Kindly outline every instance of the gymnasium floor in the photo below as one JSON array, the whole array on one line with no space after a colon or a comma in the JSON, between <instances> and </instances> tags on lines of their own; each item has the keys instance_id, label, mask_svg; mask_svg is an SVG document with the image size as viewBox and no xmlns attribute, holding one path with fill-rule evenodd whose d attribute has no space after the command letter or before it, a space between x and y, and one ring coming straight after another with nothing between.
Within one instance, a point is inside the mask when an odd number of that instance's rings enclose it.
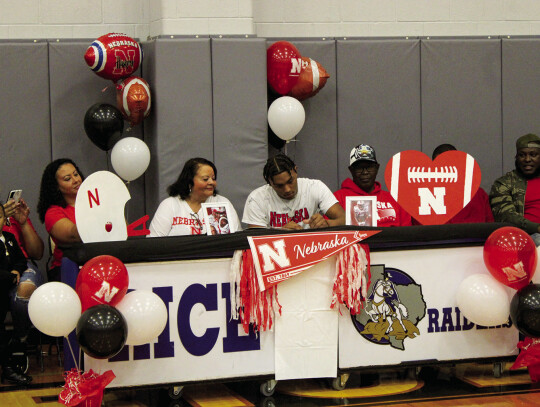
<instances>
[{"instance_id":1,"label":"gymnasium floor","mask_svg":"<svg viewBox=\"0 0 540 407\"><path fill-rule=\"evenodd\" d=\"M105 391L103 405L109 407L139 406L144 407L167 407L194 406L203 407L286 406L420 406L424 407L439 406L525 406L540 405L540 383L532 384L526 370L509 371L510 363L503 363L500 377L494 377L494 365L469 363L455 366L444 366L438 369L429 367L420 369L396 370L384 370L380 373L366 373L352 372L343 390L333 390L333 381L324 379L284 381L277 383L272 396L264 397L261 392L261 384L267 383L263 380L247 380L236 382L191 384L181 388L180 398L169 398L174 389L165 385L161 388L140 388ZM36 357L30 359L30 374L35 378L27 389L5 384L0 385L0 406L15 406L19 407L36 406L62 406L56 399L63 384L63 370L53 349L52 353L44 356L44 369L42 373Z\"/></svg>"}]
</instances>

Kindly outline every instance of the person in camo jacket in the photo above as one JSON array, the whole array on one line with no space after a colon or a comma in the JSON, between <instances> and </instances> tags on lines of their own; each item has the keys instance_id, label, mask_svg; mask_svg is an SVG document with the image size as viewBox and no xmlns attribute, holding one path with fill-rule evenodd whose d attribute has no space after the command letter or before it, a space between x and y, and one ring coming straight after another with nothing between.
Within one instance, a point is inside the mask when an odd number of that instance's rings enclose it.
<instances>
[{"instance_id":1,"label":"person in camo jacket","mask_svg":"<svg viewBox=\"0 0 540 407\"><path fill-rule=\"evenodd\" d=\"M516 144L515 169L495 180L490 192L490 201L495 221L511 223L529 233L535 242L536 246L540 246L540 137L534 134L527 134L517 139Z\"/></svg>"}]
</instances>

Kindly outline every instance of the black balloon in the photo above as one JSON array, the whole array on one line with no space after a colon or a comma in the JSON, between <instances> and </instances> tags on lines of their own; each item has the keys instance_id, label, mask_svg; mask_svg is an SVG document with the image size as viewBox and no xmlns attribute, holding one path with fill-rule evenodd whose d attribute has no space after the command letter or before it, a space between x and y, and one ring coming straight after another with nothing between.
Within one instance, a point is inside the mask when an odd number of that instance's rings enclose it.
<instances>
[{"instance_id":1,"label":"black balloon","mask_svg":"<svg viewBox=\"0 0 540 407\"><path fill-rule=\"evenodd\" d=\"M100 304L89 308L82 314L78 321L76 328L76 337L81 349L88 355L97 359L107 359L113 357L122 350L127 338L127 324L122 314L115 307L105 304Z\"/></svg>"},{"instance_id":2,"label":"black balloon","mask_svg":"<svg viewBox=\"0 0 540 407\"><path fill-rule=\"evenodd\" d=\"M535 338L540 337L540 284L530 284L516 292L511 301L510 306L510 314L512 322L523 335Z\"/></svg>"},{"instance_id":3,"label":"black balloon","mask_svg":"<svg viewBox=\"0 0 540 407\"><path fill-rule=\"evenodd\" d=\"M119 109L113 105L102 103L96 103L89 108L86 113L84 119L84 128L86 133L89 138L96 146L105 151L109 151L122 136L124 125L124 120Z\"/></svg>"}]
</instances>

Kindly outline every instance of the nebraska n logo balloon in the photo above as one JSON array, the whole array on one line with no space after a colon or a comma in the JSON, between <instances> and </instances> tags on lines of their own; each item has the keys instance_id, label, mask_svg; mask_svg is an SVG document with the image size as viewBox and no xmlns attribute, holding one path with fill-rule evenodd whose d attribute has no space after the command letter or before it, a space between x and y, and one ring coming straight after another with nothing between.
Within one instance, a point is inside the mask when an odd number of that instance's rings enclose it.
<instances>
[{"instance_id":1,"label":"nebraska n logo balloon","mask_svg":"<svg viewBox=\"0 0 540 407\"><path fill-rule=\"evenodd\" d=\"M422 224L427 225L444 224L468 204L480 186L481 178L481 172L479 166L472 156L462 151L449 151L441 154L433 161L424 153L412 150L408 150L397 154L388 162L385 172L386 185L392 196L407 212Z\"/></svg>"},{"instance_id":2,"label":"nebraska n logo balloon","mask_svg":"<svg viewBox=\"0 0 540 407\"><path fill-rule=\"evenodd\" d=\"M258 279L260 290L262 291L301 272L346 248L381 231L355 231L353 232L323 232L301 233L252 237L248 237L254 264Z\"/></svg>"}]
</instances>

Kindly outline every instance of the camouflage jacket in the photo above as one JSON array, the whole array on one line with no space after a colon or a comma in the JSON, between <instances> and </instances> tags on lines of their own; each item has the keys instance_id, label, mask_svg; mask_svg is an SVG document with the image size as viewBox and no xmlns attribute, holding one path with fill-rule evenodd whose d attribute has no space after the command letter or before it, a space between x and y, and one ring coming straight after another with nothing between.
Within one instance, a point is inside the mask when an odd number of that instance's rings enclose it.
<instances>
[{"instance_id":1,"label":"camouflage jacket","mask_svg":"<svg viewBox=\"0 0 540 407\"><path fill-rule=\"evenodd\" d=\"M521 176L514 169L496 180L493 185L490 192L490 202L493 214L496 222L506 222L511 223L530 234L538 232L538 228L540 224L527 220L524 216L525 194L527 186L527 180Z\"/></svg>"}]
</instances>

